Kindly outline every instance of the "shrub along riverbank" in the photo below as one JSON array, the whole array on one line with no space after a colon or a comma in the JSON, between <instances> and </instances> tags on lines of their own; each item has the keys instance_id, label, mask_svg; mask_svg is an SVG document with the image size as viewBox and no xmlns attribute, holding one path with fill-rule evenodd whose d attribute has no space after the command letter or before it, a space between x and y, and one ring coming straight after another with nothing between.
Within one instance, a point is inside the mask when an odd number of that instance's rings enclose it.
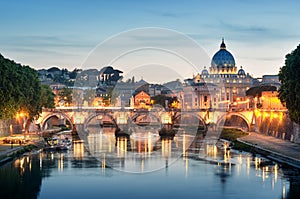
<instances>
[{"instance_id":1,"label":"shrub along riverbank","mask_svg":"<svg viewBox=\"0 0 300 199\"><path fill-rule=\"evenodd\" d=\"M254 148L248 145L238 141L237 139L244 136L248 135L248 133L243 131L239 129L224 128L221 133L220 138L221 139L227 140L231 142L230 146L234 149L248 152L252 152Z\"/></svg>"}]
</instances>

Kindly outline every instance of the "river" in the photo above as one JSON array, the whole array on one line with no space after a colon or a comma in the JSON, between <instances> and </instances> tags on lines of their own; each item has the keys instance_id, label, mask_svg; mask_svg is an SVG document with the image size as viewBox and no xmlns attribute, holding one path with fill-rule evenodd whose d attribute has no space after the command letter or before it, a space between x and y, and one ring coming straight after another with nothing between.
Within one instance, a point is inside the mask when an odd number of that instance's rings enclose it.
<instances>
[{"instance_id":1,"label":"river","mask_svg":"<svg viewBox=\"0 0 300 199\"><path fill-rule=\"evenodd\" d=\"M199 137L195 141L194 137L186 132L179 134L172 139L162 139L154 132L146 132L133 134L130 138L114 138L113 129L104 129L99 132L93 131L85 137L85 142L74 142L71 150L64 152L42 152L21 157L12 162L0 167L0 190L1 198L24 198L47 198L51 199L64 198L111 198L207 198L252 198L298 198L300 191L300 182L299 171L291 168L287 168L258 156L254 157L248 153L233 151L226 151L219 142Z\"/></svg>"}]
</instances>

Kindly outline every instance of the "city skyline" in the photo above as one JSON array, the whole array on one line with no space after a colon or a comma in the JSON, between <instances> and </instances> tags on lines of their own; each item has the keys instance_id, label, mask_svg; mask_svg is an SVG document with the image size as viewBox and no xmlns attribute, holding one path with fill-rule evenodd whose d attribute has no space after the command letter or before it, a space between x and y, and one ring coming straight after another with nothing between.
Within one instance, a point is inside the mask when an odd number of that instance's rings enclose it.
<instances>
[{"instance_id":1,"label":"city skyline","mask_svg":"<svg viewBox=\"0 0 300 199\"><path fill-rule=\"evenodd\" d=\"M235 57L237 67L243 66L244 69L256 78L266 74L277 74L280 67L284 65L285 55L295 49L299 42L300 26L297 22L299 14L297 10L299 2L295 1L284 1L274 3L270 1L237 1L233 0L224 2L218 1L213 3L194 1L184 4L178 1L150 2L127 1L97 2L87 3L83 1L76 1L71 4L67 1L53 1L45 2L31 1L24 3L14 1L2 2L3 6L0 16L3 28L0 34L0 51L4 56L24 65L29 65L35 69L48 68L55 66L68 69L81 68L84 64L88 56L96 46L115 35L126 32L147 27L157 27L178 32L196 41L207 57L197 64L195 70L186 70L186 67L174 64L174 72L171 78L180 76L187 78L202 70L204 66L209 67L211 58L218 50L222 37L224 37L228 49ZM155 82L155 74L151 73L141 74L142 68L135 70L136 80L142 76L145 80ZM113 67L123 70L132 63L129 58L115 63ZM91 65L88 67L100 69L105 66L107 62L100 60L97 65ZM161 42L160 38L147 37L142 39L148 40L154 43ZM132 41L139 42L142 38L132 37ZM163 64L155 62L155 70ZM166 66L173 65L171 60ZM142 66L147 68L148 61ZM161 79L157 79L160 83L164 83ZM168 75L169 70L162 74ZM183 45L179 43L179 48ZM133 74L129 72L127 76Z\"/></svg>"}]
</instances>

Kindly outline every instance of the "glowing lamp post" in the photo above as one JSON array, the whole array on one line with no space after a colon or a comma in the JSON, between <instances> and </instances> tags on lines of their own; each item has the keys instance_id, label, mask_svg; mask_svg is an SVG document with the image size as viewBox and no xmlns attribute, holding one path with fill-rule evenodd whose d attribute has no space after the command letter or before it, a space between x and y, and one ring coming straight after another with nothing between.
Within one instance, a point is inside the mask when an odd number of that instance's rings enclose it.
<instances>
[{"instance_id":1,"label":"glowing lamp post","mask_svg":"<svg viewBox=\"0 0 300 199\"><path fill-rule=\"evenodd\" d=\"M164 127L164 128L168 129L172 129L171 128L172 123L170 115L168 113L164 113L162 116L161 120Z\"/></svg>"},{"instance_id":2,"label":"glowing lamp post","mask_svg":"<svg viewBox=\"0 0 300 199\"><path fill-rule=\"evenodd\" d=\"M117 120L117 124L119 125L123 125L127 124L127 114L122 112L118 117Z\"/></svg>"},{"instance_id":3,"label":"glowing lamp post","mask_svg":"<svg viewBox=\"0 0 300 199\"><path fill-rule=\"evenodd\" d=\"M11 137L12 135L13 128L11 123L10 126L10 135ZM13 148L13 142L12 137L11 138L11 148Z\"/></svg>"},{"instance_id":4,"label":"glowing lamp post","mask_svg":"<svg viewBox=\"0 0 300 199\"><path fill-rule=\"evenodd\" d=\"M129 138L130 134L129 133L129 129L127 123L128 116L127 115L125 112L121 112L117 117L117 121L116 119L117 124L117 128L115 132L116 137L121 137L125 136L125 137Z\"/></svg>"}]
</instances>

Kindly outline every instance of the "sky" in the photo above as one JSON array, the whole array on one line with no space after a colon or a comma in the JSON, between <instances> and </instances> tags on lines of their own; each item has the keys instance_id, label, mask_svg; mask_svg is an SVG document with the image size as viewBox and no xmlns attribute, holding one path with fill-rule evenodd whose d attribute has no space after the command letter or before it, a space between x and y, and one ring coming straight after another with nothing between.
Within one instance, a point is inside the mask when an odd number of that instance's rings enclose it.
<instances>
[{"instance_id":1,"label":"sky","mask_svg":"<svg viewBox=\"0 0 300 199\"><path fill-rule=\"evenodd\" d=\"M192 0L188 1L176 0L167 0L163 1L155 0L148 1L130 0L112 0L108 1L94 0L56 0L42 1L36 0L18 1L12 0L8 1L0 0L0 53L4 56L24 65L28 65L36 69L47 68L55 66L72 70L76 68L95 68L100 69L106 65L111 65L115 68L124 71L124 76L129 78L134 75L136 80L142 78L148 81L162 83L177 78L188 78L201 71L205 66L209 67L211 58L219 49L222 37L224 37L227 48L234 56L238 69L241 65L245 71L255 77L260 77L267 74L277 74L280 67L284 65L285 55L295 49L300 42L300 14L299 10L300 1L284 0L225 0L220 1Z\"/></svg>"}]
</instances>

